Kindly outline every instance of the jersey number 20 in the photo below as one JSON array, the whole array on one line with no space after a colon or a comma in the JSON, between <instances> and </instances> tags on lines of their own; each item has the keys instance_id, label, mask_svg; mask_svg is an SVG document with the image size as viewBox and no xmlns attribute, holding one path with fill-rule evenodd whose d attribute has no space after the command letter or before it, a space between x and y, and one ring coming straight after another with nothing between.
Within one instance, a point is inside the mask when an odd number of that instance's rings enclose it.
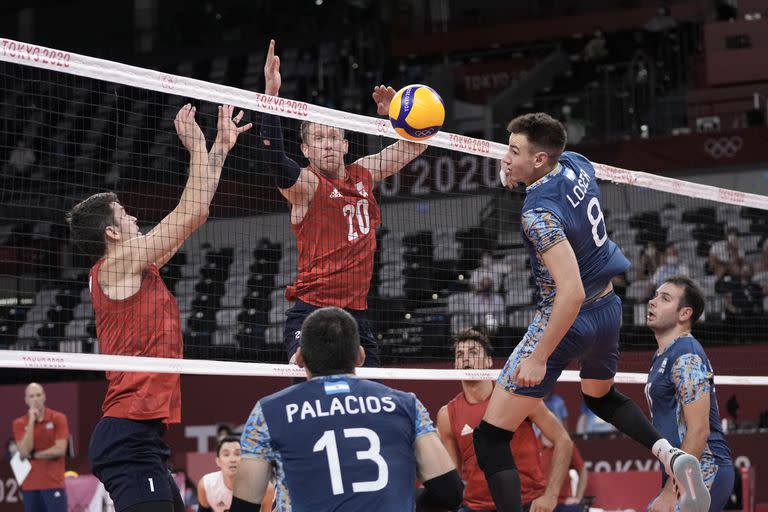
<instances>
[{"instance_id":1,"label":"jersey number 20","mask_svg":"<svg viewBox=\"0 0 768 512\"><path fill-rule=\"evenodd\" d=\"M604 215L601 209L599 201L597 197L593 197L589 202L587 206L587 216L592 227L592 231L593 239L597 247L601 247L605 243L608 238L607 229L604 220ZM602 223L602 236L599 235L598 228Z\"/></svg>"},{"instance_id":2,"label":"jersey number 20","mask_svg":"<svg viewBox=\"0 0 768 512\"><path fill-rule=\"evenodd\" d=\"M370 231L369 204L368 199L359 199L356 204L356 206L349 204L345 205L342 210L343 214L347 219L349 224L348 241L352 241L358 238L360 234L365 235ZM355 218L357 221L357 230L355 227Z\"/></svg>"},{"instance_id":3,"label":"jersey number 20","mask_svg":"<svg viewBox=\"0 0 768 512\"><path fill-rule=\"evenodd\" d=\"M382 489L388 484L388 466L380 452L380 440L378 435L372 430L365 428L347 428L343 430L344 438L365 438L369 443L369 449L356 451L356 459L361 461L366 460L376 464L378 471L377 477L374 481L352 482L352 491L356 493L361 492L374 492ZM313 452L326 451L333 495L344 494L344 485L341 472L341 464L337 444L335 431L327 429L313 447Z\"/></svg>"}]
</instances>

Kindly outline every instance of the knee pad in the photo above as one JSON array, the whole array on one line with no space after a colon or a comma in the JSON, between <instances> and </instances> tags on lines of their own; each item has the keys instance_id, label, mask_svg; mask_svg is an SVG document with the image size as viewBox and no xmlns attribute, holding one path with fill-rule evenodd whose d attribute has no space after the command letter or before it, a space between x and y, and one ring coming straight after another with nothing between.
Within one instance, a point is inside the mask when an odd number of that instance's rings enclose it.
<instances>
[{"instance_id":1,"label":"knee pad","mask_svg":"<svg viewBox=\"0 0 768 512\"><path fill-rule=\"evenodd\" d=\"M487 477L507 469L517 469L510 447L510 442L514 434L514 432L497 427L482 420L473 433L473 442L475 453L479 466L484 472Z\"/></svg>"},{"instance_id":2,"label":"knee pad","mask_svg":"<svg viewBox=\"0 0 768 512\"><path fill-rule=\"evenodd\" d=\"M630 398L618 392L615 388L615 386L611 386L610 390L603 397L592 397L583 393L583 398L586 405L600 418L609 423L613 423L614 413L626 403L631 401Z\"/></svg>"}]
</instances>

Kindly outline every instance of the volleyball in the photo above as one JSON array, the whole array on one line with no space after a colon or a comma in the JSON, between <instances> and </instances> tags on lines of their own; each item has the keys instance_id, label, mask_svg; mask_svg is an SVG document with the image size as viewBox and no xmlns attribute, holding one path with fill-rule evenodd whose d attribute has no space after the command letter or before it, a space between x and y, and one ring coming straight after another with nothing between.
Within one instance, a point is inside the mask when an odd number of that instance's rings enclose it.
<instances>
[{"instance_id":1,"label":"volleyball","mask_svg":"<svg viewBox=\"0 0 768 512\"><path fill-rule=\"evenodd\" d=\"M445 119L445 109L442 99L436 91L425 85L415 84L406 86L397 92L390 103L389 112L390 122L397 133L404 138L416 141L427 140L439 131Z\"/></svg>"}]
</instances>

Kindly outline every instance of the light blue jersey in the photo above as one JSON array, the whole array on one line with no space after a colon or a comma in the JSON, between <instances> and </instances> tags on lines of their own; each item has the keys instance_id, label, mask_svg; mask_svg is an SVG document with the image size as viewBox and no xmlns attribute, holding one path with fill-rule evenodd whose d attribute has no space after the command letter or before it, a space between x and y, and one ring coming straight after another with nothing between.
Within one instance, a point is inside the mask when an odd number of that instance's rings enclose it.
<instances>
[{"instance_id":1,"label":"light blue jersey","mask_svg":"<svg viewBox=\"0 0 768 512\"><path fill-rule=\"evenodd\" d=\"M731 453L722 431L711 365L700 343L692 336L688 335L674 340L662 353L655 353L645 389L645 392L652 418L653 425L663 437L669 441L672 446L679 448L686 433L687 428L682 408L709 393L710 400L709 419L709 434L706 445L700 459L702 473L706 486L711 487L719 467L732 465Z\"/></svg>"},{"instance_id":2,"label":"light blue jersey","mask_svg":"<svg viewBox=\"0 0 768 512\"><path fill-rule=\"evenodd\" d=\"M311 379L264 398L257 403L248 420L241 441L243 458L254 458L274 463L276 470L276 500L279 512L350 511L415 511L416 463L413 444L419 436L435 431L428 413L419 400L413 395L349 375L335 375Z\"/></svg>"},{"instance_id":3,"label":"light blue jersey","mask_svg":"<svg viewBox=\"0 0 768 512\"><path fill-rule=\"evenodd\" d=\"M550 273L544 264L541 255L554 245L566 239L572 247L578 263L581 278L588 302L602 292L613 277L627 270L631 264L615 243L609 239L602 209L600 192L596 180L593 164L579 153L563 152L556 169L528 187L522 211L522 238L530 253L533 271L540 293L539 309L548 316L554 301L555 285Z\"/></svg>"},{"instance_id":4,"label":"light blue jersey","mask_svg":"<svg viewBox=\"0 0 768 512\"><path fill-rule=\"evenodd\" d=\"M581 361L581 378L604 380L612 378L616 372L618 361L618 340L621 321L621 300L614 294L601 297L613 277L629 269L630 263L615 243L609 239L601 203L601 197L592 163L581 155L571 152L563 152L556 169L529 186L522 210L521 226L522 238L529 251L534 276L539 290L540 298L535 316L524 337L510 356L497 381L505 390L528 396L541 398L551 391L562 370L573 360ZM574 324L549 357L546 376L538 386L520 388L512 378L519 363L534 351L549 321L557 291L553 277L544 263L543 255L557 244L567 240L571 246L577 261L586 299Z\"/></svg>"}]
</instances>

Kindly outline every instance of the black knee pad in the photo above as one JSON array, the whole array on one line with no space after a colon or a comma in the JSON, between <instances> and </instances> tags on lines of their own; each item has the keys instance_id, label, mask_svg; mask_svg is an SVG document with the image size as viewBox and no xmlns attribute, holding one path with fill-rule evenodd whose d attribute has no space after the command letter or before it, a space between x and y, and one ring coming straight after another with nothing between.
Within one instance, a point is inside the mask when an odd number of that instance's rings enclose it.
<instances>
[{"instance_id":1,"label":"black knee pad","mask_svg":"<svg viewBox=\"0 0 768 512\"><path fill-rule=\"evenodd\" d=\"M474 429L473 438L473 442L475 453L479 466L484 472L487 477L507 469L516 469L516 465L510 447L510 442L514 434L514 432L497 427L482 420L476 429Z\"/></svg>"},{"instance_id":2,"label":"black knee pad","mask_svg":"<svg viewBox=\"0 0 768 512\"><path fill-rule=\"evenodd\" d=\"M603 397L592 397L583 393L583 398L586 405L600 418L609 423L613 423L614 413L626 403L631 401L630 398L618 392L615 388L615 386L611 386L610 390Z\"/></svg>"}]
</instances>

